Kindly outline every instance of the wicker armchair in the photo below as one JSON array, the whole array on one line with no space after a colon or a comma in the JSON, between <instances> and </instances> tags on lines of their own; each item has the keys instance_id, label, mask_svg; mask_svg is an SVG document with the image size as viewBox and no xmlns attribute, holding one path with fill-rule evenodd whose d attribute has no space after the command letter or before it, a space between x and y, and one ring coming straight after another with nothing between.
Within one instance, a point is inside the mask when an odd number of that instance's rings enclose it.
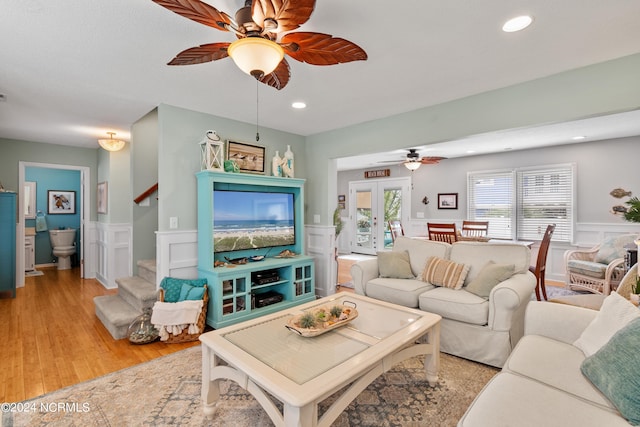
<instances>
[{"instance_id":1,"label":"wicker armchair","mask_svg":"<svg viewBox=\"0 0 640 427\"><path fill-rule=\"evenodd\" d=\"M625 246L632 244L637 237L636 233L609 238L593 248L585 250L570 250L565 252L564 259L566 274L566 286L574 290L586 290L597 294L608 295L617 287L625 273L624 258L626 251Z\"/></svg>"}]
</instances>

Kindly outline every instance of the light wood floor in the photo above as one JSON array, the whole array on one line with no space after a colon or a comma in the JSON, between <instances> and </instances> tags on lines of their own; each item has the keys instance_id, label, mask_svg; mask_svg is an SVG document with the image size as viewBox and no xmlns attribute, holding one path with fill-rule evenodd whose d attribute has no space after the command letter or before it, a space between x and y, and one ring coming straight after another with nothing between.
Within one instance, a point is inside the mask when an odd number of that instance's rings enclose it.
<instances>
[{"instance_id":1,"label":"light wood floor","mask_svg":"<svg viewBox=\"0 0 640 427\"><path fill-rule=\"evenodd\" d=\"M96 316L93 300L94 296L116 293L116 290L107 290L94 279L80 279L78 269L59 271L54 268L43 268L44 276L26 278L25 287L17 289L17 297L13 299L0 299L0 324L3 330L0 348L0 402L16 402L30 398L131 366L199 344L198 342L179 344L167 344L159 342L143 345L131 345L127 339L115 341Z\"/></svg>"}]
</instances>

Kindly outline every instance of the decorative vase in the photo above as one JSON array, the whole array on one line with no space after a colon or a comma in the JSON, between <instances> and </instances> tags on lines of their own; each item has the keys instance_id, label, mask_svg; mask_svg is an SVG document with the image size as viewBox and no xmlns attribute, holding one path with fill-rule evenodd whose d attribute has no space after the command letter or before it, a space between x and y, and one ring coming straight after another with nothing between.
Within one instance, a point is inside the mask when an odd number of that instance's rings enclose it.
<instances>
[{"instance_id":1,"label":"decorative vase","mask_svg":"<svg viewBox=\"0 0 640 427\"><path fill-rule=\"evenodd\" d=\"M295 177L294 176L294 157L293 153L290 148L290 145L287 145L287 150L284 154L284 158L282 164L283 164L282 168L283 170L284 176L291 178Z\"/></svg>"},{"instance_id":2,"label":"decorative vase","mask_svg":"<svg viewBox=\"0 0 640 427\"><path fill-rule=\"evenodd\" d=\"M279 177L283 176L282 171L282 166L283 160L279 155L279 151L276 151L276 152L272 160L272 175L278 177Z\"/></svg>"},{"instance_id":3,"label":"decorative vase","mask_svg":"<svg viewBox=\"0 0 640 427\"><path fill-rule=\"evenodd\" d=\"M235 161L233 160L226 160L224 163L224 171L226 172L230 172L235 173L239 172L239 167Z\"/></svg>"},{"instance_id":4,"label":"decorative vase","mask_svg":"<svg viewBox=\"0 0 640 427\"><path fill-rule=\"evenodd\" d=\"M133 321L128 328L127 334L129 341L133 344L145 344L150 343L158 339L159 335L159 331L154 326L151 322L152 308L144 308L142 314L133 320Z\"/></svg>"}]
</instances>

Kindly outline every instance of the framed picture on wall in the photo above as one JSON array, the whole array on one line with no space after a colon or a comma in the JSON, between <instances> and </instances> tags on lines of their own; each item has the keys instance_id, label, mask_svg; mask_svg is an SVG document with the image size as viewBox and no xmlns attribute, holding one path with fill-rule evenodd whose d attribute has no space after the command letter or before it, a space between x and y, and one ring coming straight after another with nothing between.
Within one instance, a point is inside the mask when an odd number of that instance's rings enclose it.
<instances>
[{"instance_id":1,"label":"framed picture on wall","mask_svg":"<svg viewBox=\"0 0 640 427\"><path fill-rule=\"evenodd\" d=\"M48 209L48 214L76 214L76 191L54 190L49 190L48 193L47 203Z\"/></svg>"},{"instance_id":2,"label":"framed picture on wall","mask_svg":"<svg viewBox=\"0 0 640 427\"><path fill-rule=\"evenodd\" d=\"M260 174L265 174L265 154L266 148L262 146L244 143L240 142L228 141L227 148L227 159L233 161L238 165L240 172L244 172Z\"/></svg>"},{"instance_id":3,"label":"framed picture on wall","mask_svg":"<svg viewBox=\"0 0 640 427\"><path fill-rule=\"evenodd\" d=\"M438 209L458 209L458 193L438 193Z\"/></svg>"},{"instance_id":4,"label":"framed picture on wall","mask_svg":"<svg viewBox=\"0 0 640 427\"><path fill-rule=\"evenodd\" d=\"M108 182L100 182L97 186L97 214L107 214L108 190Z\"/></svg>"}]
</instances>

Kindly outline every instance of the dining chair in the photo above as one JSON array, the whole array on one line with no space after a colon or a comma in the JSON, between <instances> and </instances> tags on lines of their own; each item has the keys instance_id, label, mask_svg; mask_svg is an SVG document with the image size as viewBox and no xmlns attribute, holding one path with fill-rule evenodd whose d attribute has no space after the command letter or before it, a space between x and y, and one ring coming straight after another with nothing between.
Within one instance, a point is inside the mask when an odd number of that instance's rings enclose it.
<instances>
[{"instance_id":1,"label":"dining chair","mask_svg":"<svg viewBox=\"0 0 640 427\"><path fill-rule=\"evenodd\" d=\"M397 237L402 236L404 236L404 231L400 220L391 220L387 223L389 224L389 228L391 233L392 241L395 241Z\"/></svg>"},{"instance_id":2,"label":"dining chair","mask_svg":"<svg viewBox=\"0 0 640 427\"><path fill-rule=\"evenodd\" d=\"M529 269L536 277L536 286L535 291L537 300L541 302L541 295L545 301L548 299L546 294L545 277L547 255L550 244L551 238L556 226L555 224L549 224L546 229L539 248L536 264L535 266L530 266Z\"/></svg>"},{"instance_id":3,"label":"dining chair","mask_svg":"<svg viewBox=\"0 0 640 427\"><path fill-rule=\"evenodd\" d=\"M466 237L486 237L488 234L489 221L472 221L464 220L462 226L462 235Z\"/></svg>"},{"instance_id":4,"label":"dining chair","mask_svg":"<svg viewBox=\"0 0 640 427\"><path fill-rule=\"evenodd\" d=\"M440 241L449 243L453 243L457 241L457 231L455 223L427 223L428 231L429 240Z\"/></svg>"}]
</instances>

